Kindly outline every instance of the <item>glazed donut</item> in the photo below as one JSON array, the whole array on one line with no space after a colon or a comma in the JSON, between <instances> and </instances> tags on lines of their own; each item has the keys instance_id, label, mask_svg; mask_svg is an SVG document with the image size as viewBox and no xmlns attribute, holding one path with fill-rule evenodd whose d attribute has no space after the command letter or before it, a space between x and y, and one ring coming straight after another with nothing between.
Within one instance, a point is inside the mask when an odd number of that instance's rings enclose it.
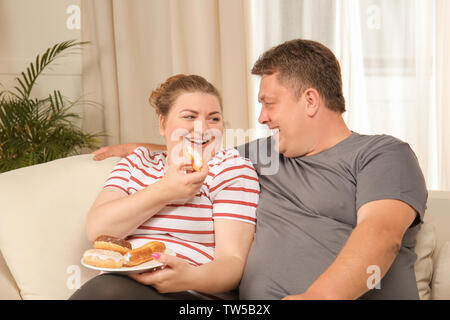
<instances>
[{"instance_id":1,"label":"glazed donut","mask_svg":"<svg viewBox=\"0 0 450 320\"><path fill-rule=\"evenodd\" d=\"M124 260L123 255L118 252L109 250L97 249L88 249L83 255L83 262L90 265L103 268L122 268Z\"/></svg>"},{"instance_id":2,"label":"glazed donut","mask_svg":"<svg viewBox=\"0 0 450 320\"><path fill-rule=\"evenodd\" d=\"M201 154L200 154L193 149L189 144L184 144L183 149L183 157L187 159L192 161L192 166L195 171L200 171L203 165L203 160Z\"/></svg>"},{"instance_id":3,"label":"glazed donut","mask_svg":"<svg viewBox=\"0 0 450 320\"><path fill-rule=\"evenodd\" d=\"M132 267L144 263L153 259L152 254L156 252L163 253L166 249L164 243L157 241L152 241L138 248L132 250L126 253L124 257L124 265L127 267Z\"/></svg>"},{"instance_id":4,"label":"glazed donut","mask_svg":"<svg viewBox=\"0 0 450 320\"><path fill-rule=\"evenodd\" d=\"M118 238L106 235L102 235L98 237L97 238L94 243L94 248L97 249L102 249L107 250L116 251L122 254L122 255L126 253L132 249L131 243L125 240Z\"/></svg>"}]
</instances>

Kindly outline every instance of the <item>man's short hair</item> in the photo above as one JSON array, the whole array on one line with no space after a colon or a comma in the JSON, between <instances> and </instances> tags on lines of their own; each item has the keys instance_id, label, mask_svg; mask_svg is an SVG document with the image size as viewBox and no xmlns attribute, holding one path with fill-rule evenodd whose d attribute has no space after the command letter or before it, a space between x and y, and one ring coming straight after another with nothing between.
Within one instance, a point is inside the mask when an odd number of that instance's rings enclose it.
<instances>
[{"instance_id":1,"label":"man's short hair","mask_svg":"<svg viewBox=\"0 0 450 320\"><path fill-rule=\"evenodd\" d=\"M341 113L345 112L345 100L343 96L341 73L339 63L332 51L325 46L315 41L300 39L285 42L268 50L257 60L252 69L252 74L259 75L269 75L279 72L278 80L285 85L293 85L299 98L307 88L315 88L324 100L327 107L331 110Z\"/></svg>"}]
</instances>

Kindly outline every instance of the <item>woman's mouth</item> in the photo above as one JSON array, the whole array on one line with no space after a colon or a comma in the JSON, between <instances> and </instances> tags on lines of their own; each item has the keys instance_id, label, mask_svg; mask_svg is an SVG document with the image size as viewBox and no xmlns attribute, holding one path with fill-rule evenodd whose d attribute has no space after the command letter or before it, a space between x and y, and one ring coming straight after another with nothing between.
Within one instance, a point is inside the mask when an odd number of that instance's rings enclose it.
<instances>
[{"instance_id":1,"label":"woman's mouth","mask_svg":"<svg viewBox=\"0 0 450 320\"><path fill-rule=\"evenodd\" d=\"M213 141L214 137L213 137L202 139L191 138L186 136L185 139L191 144L192 144L203 147L207 145L209 142Z\"/></svg>"}]
</instances>

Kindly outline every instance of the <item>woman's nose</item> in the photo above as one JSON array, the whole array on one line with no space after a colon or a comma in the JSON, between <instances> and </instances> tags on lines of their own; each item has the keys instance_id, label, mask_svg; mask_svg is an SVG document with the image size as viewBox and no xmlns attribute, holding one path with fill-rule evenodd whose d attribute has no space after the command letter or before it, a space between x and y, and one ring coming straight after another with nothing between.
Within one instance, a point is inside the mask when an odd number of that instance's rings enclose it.
<instances>
[{"instance_id":1,"label":"woman's nose","mask_svg":"<svg viewBox=\"0 0 450 320\"><path fill-rule=\"evenodd\" d=\"M208 130L209 129L208 124L209 123L205 120L207 119L196 119L196 121L194 123L194 133L201 136L205 133L204 132Z\"/></svg>"}]
</instances>

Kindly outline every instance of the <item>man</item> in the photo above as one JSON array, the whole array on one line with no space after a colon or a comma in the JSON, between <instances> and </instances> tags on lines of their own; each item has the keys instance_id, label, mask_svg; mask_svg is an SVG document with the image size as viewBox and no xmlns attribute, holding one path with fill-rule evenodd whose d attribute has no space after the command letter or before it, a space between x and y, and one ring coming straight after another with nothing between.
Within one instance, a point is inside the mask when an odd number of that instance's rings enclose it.
<instances>
[{"instance_id":1,"label":"man","mask_svg":"<svg viewBox=\"0 0 450 320\"><path fill-rule=\"evenodd\" d=\"M256 233L239 289L240 299L418 299L418 293L414 272L414 264L416 257L414 253L415 239L425 212L427 196L426 184L416 158L408 144L387 135L361 135L349 130L342 117L345 107L339 63L331 51L317 42L299 39L286 42L265 52L254 65L252 73L261 76L258 98L262 105L259 122L266 125L275 132L273 137L261 139L237 148L252 161L259 175L261 190L257 214ZM268 175L261 174L267 159L266 148L259 148L262 142L268 142L269 152L278 152L276 173ZM99 159L111 155L127 155L133 145L122 145L98 150Z\"/></svg>"}]
</instances>

